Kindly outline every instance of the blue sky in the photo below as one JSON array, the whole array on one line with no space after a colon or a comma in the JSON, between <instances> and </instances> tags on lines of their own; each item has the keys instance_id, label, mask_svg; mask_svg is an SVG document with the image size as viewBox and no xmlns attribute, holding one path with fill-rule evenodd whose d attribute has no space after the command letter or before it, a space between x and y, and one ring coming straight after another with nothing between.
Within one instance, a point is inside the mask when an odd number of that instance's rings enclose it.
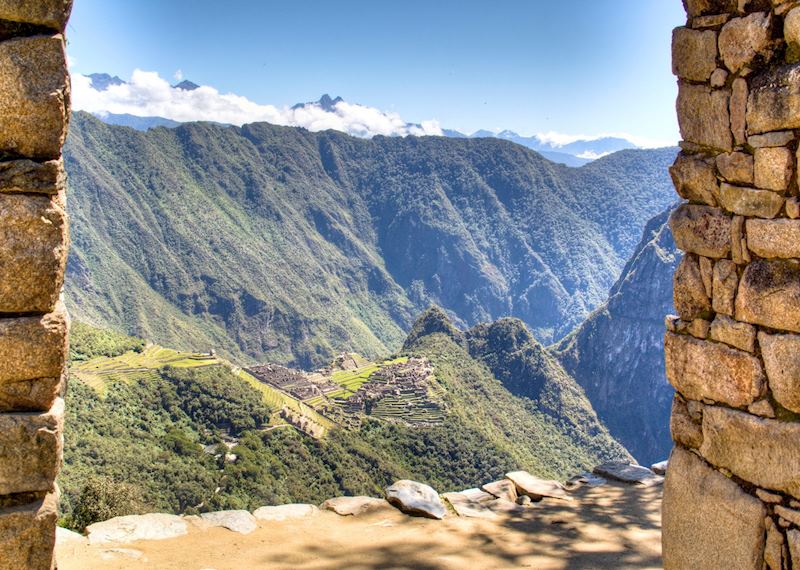
<instances>
[{"instance_id":1,"label":"blue sky","mask_svg":"<svg viewBox=\"0 0 800 570\"><path fill-rule=\"evenodd\" d=\"M553 131L571 134L626 133L667 142L679 140L674 114L675 82L670 70L670 30L685 20L680 0L655 0L401 1L276 2L260 0L76 0L67 33L73 72L84 74L101 71L128 79L134 69L156 72L171 82L177 70L196 83L213 86L221 93L235 93L257 103L281 106L316 99L325 92L359 103L400 114L407 121L436 120L443 127L470 132L480 129L510 129L526 134Z\"/></svg>"}]
</instances>

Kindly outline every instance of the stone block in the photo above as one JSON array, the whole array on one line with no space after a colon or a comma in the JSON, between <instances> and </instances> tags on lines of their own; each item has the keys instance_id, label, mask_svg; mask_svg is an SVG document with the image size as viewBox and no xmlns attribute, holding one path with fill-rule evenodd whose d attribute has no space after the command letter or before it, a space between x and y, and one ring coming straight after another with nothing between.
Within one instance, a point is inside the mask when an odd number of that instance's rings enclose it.
<instances>
[{"instance_id":1,"label":"stone block","mask_svg":"<svg viewBox=\"0 0 800 570\"><path fill-rule=\"evenodd\" d=\"M670 217L670 226L676 245L684 251L712 258L725 258L730 251L730 217L719 209L705 206L685 204L678 207Z\"/></svg>"},{"instance_id":2,"label":"stone block","mask_svg":"<svg viewBox=\"0 0 800 570\"><path fill-rule=\"evenodd\" d=\"M755 402L747 407L748 412L754 415L770 418L776 418L775 410L768 398L764 398Z\"/></svg>"},{"instance_id":3,"label":"stone block","mask_svg":"<svg viewBox=\"0 0 800 570\"><path fill-rule=\"evenodd\" d=\"M677 192L680 196L689 201L702 203L712 206L717 206L719 194L719 184L712 164L700 156L688 154L681 152L670 169L670 173Z\"/></svg>"},{"instance_id":4,"label":"stone block","mask_svg":"<svg viewBox=\"0 0 800 570\"><path fill-rule=\"evenodd\" d=\"M725 315L733 316L735 312L735 300L738 283L738 277L736 265L729 260L720 260L714 265L713 278L713 291L712 308L714 312Z\"/></svg>"},{"instance_id":5,"label":"stone block","mask_svg":"<svg viewBox=\"0 0 800 570\"><path fill-rule=\"evenodd\" d=\"M760 188L778 191L786 191L791 180L794 167L794 157L792 151L783 147L766 147L755 149L754 158L754 173L755 185Z\"/></svg>"},{"instance_id":6,"label":"stone block","mask_svg":"<svg viewBox=\"0 0 800 570\"><path fill-rule=\"evenodd\" d=\"M757 134L773 131L783 131L800 127L800 64L772 68L752 79L747 106L747 126L748 134Z\"/></svg>"},{"instance_id":7,"label":"stone block","mask_svg":"<svg viewBox=\"0 0 800 570\"><path fill-rule=\"evenodd\" d=\"M796 7L787 13L784 19L784 38L788 46L797 50L800 46L800 8Z\"/></svg>"},{"instance_id":8,"label":"stone block","mask_svg":"<svg viewBox=\"0 0 800 570\"><path fill-rule=\"evenodd\" d=\"M665 337L665 360L667 380L684 397L691 400L709 400L723 403L736 407L744 407L756 400L763 392L766 380L761 363L758 358L746 352L719 343L701 340L689 336L666 332Z\"/></svg>"},{"instance_id":9,"label":"stone block","mask_svg":"<svg viewBox=\"0 0 800 570\"><path fill-rule=\"evenodd\" d=\"M731 183L750 185L754 184L754 161L753 156L742 152L734 152L721 154L716 157L716 164L720 174L725 180Z\"/></svg>"},{"instance_id":10,"label":"stone block","mask_svg":"<svg viewBox=\"0 0 800 570\"><path fill-rule=\"evenodd\" d=\"M734 140L736 145L741 145L745 143L747 139L747 120L748 86L747 82L744 78L740 77L732 81L730 104L729 110L730 116L730 126Z\"/></svg>"},{"instance_id":11,"label":"stone block","mask_svg":"<svg viewBox=\"0 0 800 570\"><path fill-rule=\"evenodd\" d=\"M50 312L54 309L62 288L68 251L68 231L67 216L63 207L63 194L52 196L42 195L0 194L0 293L0 313Z\"/></svg>"},{"instance_id":12,"label":"stone block","mask_svg":"<svg viewBox=\"0 0 800 570\"><path fill-rule=\"evenodd\" d=\"M65 189L66 176L62 160L52 160L41 163L25 159L0 162L0 193L35 193L56 194Z\"/></svg>"},{"instance_id":13,"label":"stone block","mask_svg":"<svg viewBox=\"0 0 800 570\"><path fill-rule=\"evenodd\" d=\"M762 258L800 258L800 220L786 219L765 220L761 219L747 219L746 224L748 249Z\"/></svg>"},{"instance_id":14,"label":"stone block","mask_svg":"<svg viewBox=\"0 0 800 570\"><path fill-rule=\"evenodd\" d=\"M735 305L735 316L737 320L793 332L800 332L800 264L787 260L756 260L749 264L745 269L740 280Z\"/></svg>"},{"instance_id":15,"label":"stone block","mask_svg":"<svg viewBox=\"0 0 800 570\"><path fill-rule=\"evenodd\" d=\"M662 537L664 570L710 569L743 570L762 570L765 536L764 522L766 510L760 501L744 492L737 484L709 466L692 452L676 447L671 455L665 481L662 512L664 533Z\"/></svg>"},{"instance_id":16,"label":"stone block","mask_svg":"<svg viewBox=\"0 0 800 570\"><path fill-rule=\"evenodd\" d=\"M758 333L758 339L770 388L776 401L786 408L796 413L800 413L800 336L791 334L769 334L763 331Z\"/></svg>"},{"instance_id":17,"label":"stone block","mask_svg":"<svg viewBox=\"0 0 800 570\"><path fill-rule=\"evenodd\" d=\"M0 155L5 154L42 160L57 159L60 155L66 132L68 118L67 111L69 104L69 87L63 38L59 35L16 38L0 42Z\"/></svg>"},{"instance_id":18,"label":"stone block","mask_svg":"<svg viewBox=\"0 0 800 570\"><path fill-rule=\"evenodd\" d=\"M744 223L745 219L741 216L733 216L731 224L731 255L733 262L739 265L750 262L744 234Z\"/></svg>"},{"instance_id":19,"label":"stone block","mask_svg":"<svg viewBox=\"0 0 800 570\"><path fill-rule=\"evenodd\" d=\"M689 334L699 339L706 339L709 335L711 323L707 320L700 318L696 318L689 323L686 330Z\"/></svg>"},{"instance_id":20,"label":"stone block","mask_svg":"<svg viewBox=\"0 0 800 570\"><path fill-rule=\"evenodd\" d=\"M53 566L53 551L55 546L56 526L58 516L57 509L58 499L56 493L49 493L42 499L23 505L0 509L0 567L4 570L50 570Z\"/></svg>"},{"instance_id":21,"label":"stone block","mask_svg":"<svg viewBox=\"0 0 800 570\"><path fill-rule=\"evenodd\" d=\"M710 79L710 83L712 87L719 88L725 86L729 73L725 70L721 68L716 68L712 73Z\"/></svg>"},{"instance_id":22,"label":"stone block","mask_svg":"<svg viewBox=\"0 0 800 570\"><path fill-rule=\"evenodd\" d=\"M699 16L714 15L726 13L732 13L737 11L738 5L737 0L684 0L684 6L689 17L694 18Z\"/></svg>"},{"instance_id":23,"label":"stone block","mask_svg":"<svg viewBox=\"0 0 800 570\"><path fill-rule=\"evenodd\" d=\"M71 11L72 0L38 0L32 1L10 0L0 0L0 20L7 20L15 22L27 23L47 27L59 31L63 31Z\"/></svg>"},{"instance_id":24,"label":"stone block","mask_svg":"<svg viewBox=\"0 0 800 570\"><path fill-rule=\"evenodd\" d=\"M749 64L756 56L765 52L770 43L771 29L771 19L769 13L765 12L751 14L745 17L731 19L722 28L719 35L719 49L720 55L727 68L732 72L737 72Z\"/></svg>"},{"instance_id":25,"label":"stone block","mask_svg":"<svg viewBox=\"0 0 800 570\"><path fill-rule=\"evenodd\" d=\"M683 320L689 321L711 314L711 301L707 295L701 274L700 267L696 256L692 254L685 254L677 267L673 279L673 297L676 310Z\"/></svg>"},{"instance_id":26,"label":"stone block","mask_svg":"<svg viewBox=\"0 0 800 570\"><path fill-rule=\"evenodd\" d=\"M713 465L726 469L738 477L759 487L786 493L796 498L800 495L800 423L767 419L729 408L706 406L703 415L703 443L699 451Z\"/></svg>"},{"instance_id":27,"label":"stone block","mask_svg":"<svg viewBox=\"0 0 800 570\"><path fill-rule=\"evenodd\" d=\"M717 37L715 32L711 30L700 31L684 27L678 27L673 30L672 39L672 66L673 74L682 78L694 81L707 82L716 68L717 46Z\"/></svg>"},{"instance_id":28,"label":"stone block","mask_svg":"<svg viewBox=\"0 0 800 570\"><path fill-rule=\"evenodd\" d=\"M720 200L722 207L730 212L744 216L752 217L773 218L778 214L783 206L784 198L775 192L768 190L760 190L723 183L721 187Z\"/></svg>"},{"instance_id":29,"label":"stone block","mask_svg":"<svg viewBox=\"0 0 800 570\"><path fill-rule=\"evenodd\" d=\"M767 528L765 551L764 555L765 561L769 570L783 570L782 561L784 557L785 543L783 535L771 519L768 517L764 520Z\"/></svg>"},{"instance_id":30,"label":"stone block","mask_svg":"<svg viewBox=\"0 0 800 570\"><path fill-rule=\"evenodd\" d=\"M0 354L4 355L0 363L0 386L24 380L37 378L60 377L64 370L67 354L68 317L63 304L59 304L55 312L40 316L36 316L0 319Z\"/></svg>"},{"instance_id":31,"label":"stone block","mask_svg":"<svg viewBox=\"0 0 800 570\"><path fill-rule=\"evenodd\" d=\"M703 439L702 428L702 412L699 416L699 420L693 418L689 412L686 402L680 396L676 395L673 398L672 411L670 418L670 430L672 438L675 442L689 448L699 448L702 444Z\"/></svg>"},{"instance_id":32,"label":"stone block","mask_svg":"<svg viewBox=\"0 0 800 570\"><path fill-rule=\"evenodd\" d=\"M736 321L729 317L724 315L717 315L711 324L709 332L710 338L715 341L724 343L747 352L753 353L755 349L756 331L755 327L749 324Z\"/></svg>"},{"instance_id":33,"label":"stone block","mask_svg":"<svg viewBox=\"0 0 800 570\"><path fill-rule=\"evenodd\" d=\"M701 276L706 295L711 299L713 292L713 261L708 258L700 256L698 258Z\"/></svg>"},{"instance_id":34,"label":"stone block","mask_svg":"<svg viewBox=\"0 0 800 570\"><path fill-rule=\"evenodd\" d=\"M678 118L681 135L684 140L706 147L710 147L724 151L731 151L733 142L730 124L729 106L730 92L724 89L714 90L706 86L680 82L677 103Z\"/></svg>"},{"instance_id":35,"label":"stone block","mask_svg":"<svg viewBox=\"0 0 800 570\"><path fill-rule=\"evenodd\" d=\"M691 20L691 25L693 29L714 28L718 28L727 22L732 17L728 14L716 14L714 15L702 16L696 17Z\"/></svg>"},{"instance_id":36,"label":"stone block","mask_svg":"<svg viewBox=\"0 0 800 570\"><path fill-rule=\"evenodd\" d=\"M747 143L752 147L756 148L773 147L782 147L787 145L794 140L794 133L791 131L780 131L776 132L772 132L756 135L749 136L747 139Z\"/></svg>"},{"instance_id":37,"label":"stone block","mask_svg":"<svg viewBox=\"0 0 800 570\"><path fill-rule=\"evenodd\" d=\"M786 213L788 217L792 219L796 219L800 218L800 200L796 197L791 197L786 199L785 206Z\"/></svg>"},{"instance_id":38,"label":"stone block","mask_svg":"<svg viewBox=\"0 0 800 570\"><path fill-rule=\"evenodd\" d=\"M7 413L0 414L0 495L16 493L46 492L51 490L60 467L63 445L63 426L64 402L59 397L48 412L39 413L35 412Z\"/></svg>"}]
</instances>

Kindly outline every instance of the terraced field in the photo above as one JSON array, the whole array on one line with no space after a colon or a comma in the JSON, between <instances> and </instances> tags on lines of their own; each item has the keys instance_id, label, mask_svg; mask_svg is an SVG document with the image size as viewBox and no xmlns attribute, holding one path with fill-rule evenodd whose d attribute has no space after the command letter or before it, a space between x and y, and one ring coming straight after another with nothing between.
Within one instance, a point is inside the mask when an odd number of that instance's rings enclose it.
<instances>
[{"instance_id":1,"label":"terraced field","mask_svg":"<svg viewBox=\"0 0 800 570\"><path fill-rule=\"evenodd\" d=\"M354 370L337 371L332 373L331 378L332 382L341 386L342 390L327 395L333 399L346 399L353 395L361 386L367 382L372 374L385 366L393 364L404 363L408 361L408 357L401 357L391 360L386 360L382 364L374 363L370 363L364 366Z\"/></svg>"}]
</instances>

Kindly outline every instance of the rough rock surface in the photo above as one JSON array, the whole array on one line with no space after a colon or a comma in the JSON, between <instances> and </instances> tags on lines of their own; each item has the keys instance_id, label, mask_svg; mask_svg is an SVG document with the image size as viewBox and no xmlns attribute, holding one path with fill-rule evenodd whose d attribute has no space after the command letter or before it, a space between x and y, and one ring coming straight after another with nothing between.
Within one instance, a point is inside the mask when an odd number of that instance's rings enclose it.
<instances>
[{"instance_id":1,"label":"rough rock surface","mask_svg":"<svg viewBox=\"0 0 800 570\"><path fill-rule=\"evenodd\" d=\"M712 206L716 206L718 202L719 190L719 184L713 166L700 156L693 156L682 152L678 156L670 169L670 174L679 195L689 201L702 203Z\"/></svg>"},{"instance_id":2,"label":"rough rock surface","mask_svg":"<svg viewBox=\"0 0 800 570\"><path fill-rule=\"evenodd\" d=\"M314 516L320 512L317 506L309 504L284 504L286 505L268 506L260 507L253 512L253 516L258 520L279 521L291 520L307 518Z\"/></svg>"},{"instance_id":3,"label":"rough rock surface","mask_svg":"<svg viewBox=\"0 0 800 570\"><path fill-rule=\"evenodd\" d=\"M609 462L595 467L593 471L596 474L608 478L628 483L640 485L647 487L663 483L663 478L645 467L638 465L620 462Z\"/></svg>"},{"instance_id":4,"label":"rough rock surface","mask_svg":"<svg viewBox=\"0 0 800 570\"><path fill-rule=\"evenodd\" d=\"M738 349L753 353L755 349L756 329L750 324L738 322L725 315L717 315L711 325L709 337L712 340L725 343Z\"/></svg>"},{"instance_id":5,"label":"rough rock surface","mask_svg":"<svg viewBox=\"0 0 800 570\"><path fill-rule=\"evenodd\" d=\"M720 193L720 203L727 211L744 216L751 216L765 218L774 218L782 208L785 199L774 191L756 189L731 185L723 182Z\"/></svg>"},{"instance_id":6,"label":"rough rock surface","mask_svg":"<svg viewBox=\"0 0 800 570\"><path fill-rule=\"evenodd\" d=\"M390 504L385 500L371 497L361 496L344 496L329 499L325 501L320 505L320 509L325 510L332 511L342 516L356 516L368 514L385 510L394 510Z\"/></svg>"},{"instance_id":7,"label":"rough rock surface","mask_svg":"<svg viewBox=\"0 0 800 570\"><path fill-rule=\"evenodd\" d=\"M770 15L764 12L751 14L742 18L733 18L723 26L719 36L719 47L720 55L728 69L733 72L737 72L750 63L757 54L765 49L770 39Z\"/></svg>"},{"instance_id":8,"label":"rough rock surface","mask_svg":"<svg viewBox=\"0 0 800 570\"><path fill-rule=\"evenodd\" d=\"M71 10L72 0L37 0L33 2L21 2L17 0L0 0L0 20L5 20L30 23L51 28L58 31L63 31Z\"/></svg>"},{"instance_id":9,"label":"rough rock surface","mask_svg":"<svg viewBox=\"0 0 800 570\"><path fill-rule=\"evenodd\" d=\"M716 68L717 44L716 32L709 30L701 31L683 27L673 29L672 44L672 55L673 73L680 77L695 81L707 81Z\"/></svg>"},{"instance_id":10,"label":"rough rock surface","mask_svg":"<svg viewBox=\"0 0 800 570\"><path fill-rule=\"evenodd\" d=\"M462 493L445 493L443 497L453 508L458 515L463 517L478 518L495 518L498 516L483 504Z\"/></svg>"},{"instance_id":11,"label":"rough rock surface","mask_svg":"<svg viewBox=\"0 0 800 570\"><path fill-rule=\"evenodd\" d=\"M536 500L546 497L568 500L572 500L570 496L566 491L563 485L557 481L540 479L525 471L515 471L506 474L506 478L512 481L515 485L519 495L526 495Z\"/></svg>"},{"instance_id":12,"label":"rough rock surface","mask_svg":"<svg viewBox=\"0 0 800 570\"><path fill-rule=\"evenodd\" d=\"M782 191L786 190L792 178L794 158L793 153L790 149L782 147L755 148L754 161L754 178L756 187L777 191Z\"/></svg>"},{"instance_id":13,"label":"rough rock surface","mask_svg":"<svg viewBox=\"0 0 800 570\"><path fill-rule=\"evenodd\" d=\"M515 483L509 479L500 480L485 484L480 488L484 491L498 498L501 498L513 502L518 498Z\"/></svg>"},{"instance_id":14,"label":"rough rock surface","mask_svg":"<svg viewBox=\"0 0 800 570\"><path fill-rule=\"evenodd\" d=\"M776 401L786 408L796 413L800 413L800 335L786 334L769 334L763 331L758 333L758 340L771 390Z\"/></svg>"},{"instance_id":15,"label":"rough rock surface","mask_svg":"<svg viewBox=\"0 0 800 570\"><path fill-rule=\"evenodd\" d=\"M212 526L226 528L229 530L242 534L248 534L254 531L258 527L256 519L250 512L243 510L229 510L225 511L220 511L204 513L199 516Z\"/></svg>"},{"instance_id":16,"label":"rough rock surface","mask_svg":"<svg viewBox=\"0 0 800 570\"><path fill-rule=\"evenodd\" d=\"M681 319L688 321L703 317L711 313L712 305L711 300L708 295L697 256L690 254L685 254L675 272L673 280L674 306Z\"/></svg>"},{"instance_id":17,"label":"rough rock surface","mask_svg":"<svg viewBox=\"0 0 800 570\"><path fill-rule=\"evenodd\" d=\"M756 77L750 87L747 109L747 128L749 134L757 134L773 131L782 131L800 127L800 89L796 86L800 85L800 63L790 66L776 67Z\"/></svg>"},{"instance_id":18,"label":"rough rock surface","mask_svg":"<svg viewBox=\"0 0 800 570\"><path fill-rule=\"evenodd\" d=\"M0 510L0 568L11 570L21 569L30 570L51 570L53 559L52 553L55 544L58 497L55 493L50 493L40 500L23 505Z\"/></svg>"},{"instance_id":19,"label":"rough rock surface","mask_svg":"<svg viewBox=\"0 0 800 570\"><path fill-rule=\"evenodd\" d=\"M409 480L400 480L385 489L386 500L404 513L438 519L444 518L446 510L437 492L428 485Z\"/></svg>"},{"instance_id":20,"label":"rough rock surface","mask_svg":"<svg viewBox=\"0 0 800 570\"><path fill-rule=\"evenodd\" d=\"M662 510L663 527L670 530L662 536L664 569L669 570L685 570L691 568L705 568L761 570L765 531L764 522L766 511L760 501L747 494L732 481L706 464L694 454L677 446L670 457L670 467L665 478L665 492Z\"/></svg>"},{"instance_id":21,"label":"rough rock surface","mask_svg":"<svg viewBox=\"0 0 800 570\"><path fill-rule=\"evenodd\" d=\"M745 223L748 237L747 242L748 248L754 253L761 257L768 258L800 258L800 220L780 219L771 220L749 219Z\"/></svg>"},{"instance_id":22,"label":"rough rock surface","mask_svg":"<svg viewBox=\"0 0 800 570\"><path fill-rule=\"evenodd\" d=\"M123 516L90 525L85 529L90 544L130 543L139 540L158 540L172 538L188 533L188 525L180 516L161 513L150 513L152 514Z\"/></svg>"},{"instance_id":23,"label":"rough rock surface","mask_svg":"<svg viewBox=\"0 0 800 570\"><path fill-rule=\"evenodd\" d=\"M690 252L712 258L718 258L725 257L730 251L730 217L726 215L719 209L705 206L684 204L678 207L670 217L670 226L676 245L685 252Z\"/></svg>"},{"instance_id":24,"label":"rough rock surface","mask_svg":"<svg viewBox=\"0 0 800 570\"><path fill-rule=\"evenodd\" d=\"M788 331L800 332L800 265L796 261L782 260L755 260L747 266L740 280L736 301L736 319L742 321Z\"/></svg>"},{"instance_id":25,"label":"rough rock surface","mask_svg":"<svg viewBox=\"0 0 800 570\"><path fill-rule=\"evenodd\" d=\"M721 176L729 182L736 184L744 184L746 185L754 183L754 159L751 155L741 152L719 154L716 159L716 164Z\"/></svg>"},{"instance_id":26,"label":"rough rock surface","mask_svg":"<svg viewBox=\"0 0 800 570\"><path fill-rule=\"evenodd\" d=\"M37 162L27 159L0 162L0 187L4 193L32 193L57 194L65 188L66 178L62 160L52 160L44 162Z\"/></svg>"},{"instance_id":27,"label":"rough rock surface","mask_svg":"<svg viewBox=\"0 0 800 570\"><path fill-rule=\"evenodd\" d=\"M726 151L732 150L733 141L730 125L729 105L730 93L724 89L714 90L705 86L680 82L677 104L680 131L684 140L703 146L715 148Z\"/></svg>"},{"instance_id":28,"label":"rough rock surface","mask_svg":"<svg viewBox=\"0 0 800 570\"><path fill-rule=\"evenodd\" d=\"M677 395L673 398L672 412L670 418L670 429L673 440L682 445L689 448L699 448L702 444L703 440L702 425L701 426L702 415L698 413L698 418L693 417L688 408L687 402Z\"/></svg>"},{"instance_id":29,"label":"rough rock surface","mask_svg":"<svg viewBox=\"0 0 800 570\"><path fill-rule=\"evenodd\" d=\"M729 260L720 260L715 263L713 273L713 282L712 289L713 293L712 306L713 310L724 315L733 316L735 311L735 298L738 285L738 275L735 264Z\"/></svg>"}]
</instances>

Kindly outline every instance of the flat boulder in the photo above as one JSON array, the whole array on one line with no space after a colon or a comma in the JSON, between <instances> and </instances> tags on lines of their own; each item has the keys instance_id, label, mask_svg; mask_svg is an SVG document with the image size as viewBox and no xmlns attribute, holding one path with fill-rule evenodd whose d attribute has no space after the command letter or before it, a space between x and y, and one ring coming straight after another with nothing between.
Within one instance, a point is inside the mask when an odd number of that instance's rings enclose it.
<instances>
[{"instance_id":1,"label":"flat boulder","mask_svg":"<svg viewBox=\"0 0 800 570\"><path fill-rule=\"evenodd\" d=\"M319 513L319 507L309 504L286 504L284 505L260 507L253 512L253 516L258 520L273 521L282 521L309 518Z\"/></svg>"},{"instance_id":2,"label":"flat boulder","mask_svg":"<svg viewBox=\"0 0 800 570\"><path fill-rule=\"evenodd\" d=\"M623 462L607 462L594 468L593 472L598 475L611 479L627 483L639 485L647 487L658 485L663 483L663 477L642 466Z\"/></svg>"},{"instance_id":3,"label":"flat boulder","mask_svg":"<svg viewBox=\"0 0 800 570\"><path fill-rule=\"evenodd\" d=\"M553 480L546 480L536 477L525 471L514 471L506 474L506 478L510 480L515 484L518 494L528 496L535 500L537 500L547 497L566 500L572 500L565 488L560 482Z\"/></svg>"},{"instance_id":4,"label":"flat boulder","mask_svg":"<svg viewBox=\"0 0 800 570\"><path fill-rule=\"evenodd\" d=\"M385 489L386 500L406 514L437 519L445 518L446 510L437 492L430 486L410 480L400 480Z\"/></svg>"},{"instance_id":5,"label":"flat boulder","mask_svg":"<svg viewBox=\"0 0 800 570\"><path fill-rule=\"evenodd\" d=\"M159 540L172 538L188 534L188 525L180 516L161 513L152 513L143 515L132 515L117 517L101 522L90 525L86 528L89 544L128 543L140 540Z\"/></svg>"},{"instance_id":6,"label":"flat boulder","mask_svg":"<svg viewBox=\"0 0 800 570\"><path fill-rule=\"evenodd\" d=\"M462 517L481 518L485 518L492 519L498 516L480 501L475 499L464 493L446 493L442 496L453 508L458 515Z\"/></svg>"},{"instance_id":7,"label":"flat boulder","mask_svg":"<svg viewBox=\"0 0 800 570\"><path fill-rule=\"evenodd\" d=\"M485 492L489 493L495 497L512 502L516 501L517 497L516 485L509 478L500 480L485 484L480 488Z\"/></svg>"},{"instance_id":8,"label":"flat boulder","mask_svg":"<svg viewBox=\"0 0 800 570\"><path fill-rule=\"evenodd\" d=\"M394 511L390 504L386 500L364 496L343 496L326 500L320 506L321 509L331 511L342 516L356 516L368 514L388 509Z\"/></svg>"},{"instance_id":9,"label":"flat boulder","mask_svg":"<svg viewBox=\"0 0 800 570\"><path fill-rule=\"evenodd\" d=\"M83 535L71 530L61 527L56 527L56 545L80 545L87 544L88 542L87 538Z\"/></svg>"},{"instance_id":10,"label":"flat boulder","mask_svg":"<svg viewBox=\"0 0 800 570\"><path fill-rule=\"evenodd\" d=\"M219 511L200 514L201 519L213 527L222 527L241 534L248 534L256 530L258 526L256 519L252 514L244 510L229 510L225 511Z\"/></svg>"}]
</instances>

